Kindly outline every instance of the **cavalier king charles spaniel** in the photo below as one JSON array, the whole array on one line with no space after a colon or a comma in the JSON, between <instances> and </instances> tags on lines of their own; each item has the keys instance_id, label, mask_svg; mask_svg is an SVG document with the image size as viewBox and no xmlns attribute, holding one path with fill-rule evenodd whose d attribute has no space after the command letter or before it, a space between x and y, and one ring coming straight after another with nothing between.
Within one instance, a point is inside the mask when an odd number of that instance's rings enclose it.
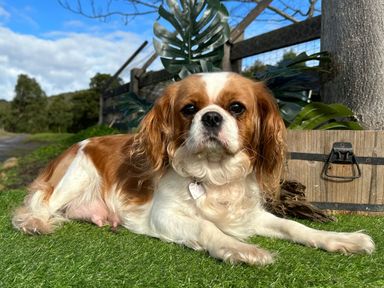
<instances>
[{"instance_id":1,"label":"cavalier king charles spaniel","mask_svg":"<svg viewBox=\"0 0 384 288\"><path fill-rule=\"evenodd\" d=\"M31 185L23 206L16 210L13 219L14 227L28 234L50 234L59 224L71 219L90 221L98 226L109 225L114 228L120 225L136 233L143 234L184 245L196 250L204 250L214 257L232 263L245 263L253 265L264 265L273 262L273 254L255 245L244 242L249 236L258 235L284 239L333 252L352 253L372 253L375 245L369 236L360 232L342 233L316 230L291 220L279 218L267 212L263 207L264 194L278 195L284 162L285 148L285 128L274 99L263 83L255 82L234 73L222 72L197 74L170 85L143 120L136 134L106 136L88 139L74 145L47 166Z\"/></svg>"}]
</instances>

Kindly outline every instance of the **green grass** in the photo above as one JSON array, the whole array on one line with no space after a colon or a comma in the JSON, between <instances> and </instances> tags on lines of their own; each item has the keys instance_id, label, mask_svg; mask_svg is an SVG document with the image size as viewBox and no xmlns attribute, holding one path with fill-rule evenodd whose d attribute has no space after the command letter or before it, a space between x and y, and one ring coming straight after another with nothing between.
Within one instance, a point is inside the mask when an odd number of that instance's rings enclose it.
<instances>
[{"instance_id":1,"label":"green grass","mask_svg":"<svg viewBox=\"0 0 384 288\"><path fill-rule=\"evenodd\" d=\"M157 239L141 235L137 235L121 228L115 233L107 227L99 228L88 223L72 222L65 224L52 235L42 236L32 236L24 235L12 228L10 221L12 211L21 203L26 192L23 187L0 192L0 287L221 287L384 287L384 230L384 217L370 217L345 215L337 217L339 221L325 224L299 221L315 228L342 231L352 231L363 229L373 237L377 246L377 251L372 255L359 255L347 256L329 253L280 240L254 237L250 241L277 253L276 263L265 267L252 267L244 265L233 266L216 260L201 252L197 252L176 244L165 243ZM44 147L21 161L26 164L38 162L41 157L45 161L48 153L51 158L72 141L83 135L57 142L52 148ZM16 169L12 173L16 179L20 171Z\"/></svg>"},{"instance_id":2,"label":"green grass","mask_svg":"<svg viewBox=\"0 0 384 288\"><path fill-rule=\"evenodd\" d=\"M11 133L6 131L2 128L0 128L0 137L5 136L9 136L13 134Z\"/></svg>"},{"instance_id":3,"label":"green grass","mask_svg":"<svg viewBox=\"0 0 384 288\"><path fill-rule=\"evenodd\" d=\"M50 142L60 142L67 139L74 134L66 133L38 133L36 134L32 134L27 137L26 141L31 141Z\"/></svg>"}]
</instances>

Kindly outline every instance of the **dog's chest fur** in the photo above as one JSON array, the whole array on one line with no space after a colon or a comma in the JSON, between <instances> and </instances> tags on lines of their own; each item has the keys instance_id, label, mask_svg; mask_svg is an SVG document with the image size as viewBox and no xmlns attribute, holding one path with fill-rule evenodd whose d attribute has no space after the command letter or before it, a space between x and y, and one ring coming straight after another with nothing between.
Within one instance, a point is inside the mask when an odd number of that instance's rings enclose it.
<instances>
[{"instance_id":1,"label":"dog's chest fur","mask_svg":"<svg viewBox=\"0 0 384 288\"><path fill-rule=\"evenodd\" d=\"M204 218L214 223L220 227L227 227L242 226L248 221L249 213L254 210L261 200L258 188L251 175L248 177L222 185L202 184L203 188L205 192L203 196L195 200L195 205L199 214Z\"/></svg>"},{"instance_id":2,"label":"dog's chest fur","mask_svg":"<svg viewBox=\"0 0 384 288\"><path fill-rule=\"evenodd\" d=\"M209 221L213 223L221 230L228 235L241 239L245 239L250 236L253 232L248 224L256 217L255 213L262 210L262 199L253 174L241 179L221 185L210 184L202 183L204 194L197 199L193 198L189 190L189 186L193 179L183 177L178 174L171 168L160 182L153 201L153 211L156 211L156 215L152 214L152 219L164 217L170 210L179 215L184 215L188 217L198 217Z\"/></svg>"}]
</instances>

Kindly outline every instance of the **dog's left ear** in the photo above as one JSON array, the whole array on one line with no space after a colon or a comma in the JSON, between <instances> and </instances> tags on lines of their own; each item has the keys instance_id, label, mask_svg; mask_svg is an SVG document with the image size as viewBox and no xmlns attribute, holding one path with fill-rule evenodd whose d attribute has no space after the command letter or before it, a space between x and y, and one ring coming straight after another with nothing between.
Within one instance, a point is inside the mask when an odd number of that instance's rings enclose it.
<instances>
[{"instance_id":1,"label":"dog's left ear","mask_svg":"<svg viewBox=\"0 0 384 288\"><path fill-rule=\"evenodd\" d=\"M161 173L168 164L168 155L167 151L169 143L172 141L173 133L173 110L175 94L176 94L177 84L173 84L168 86L161 97L157 99L153 107L141 121L139 130L134 140L131 158L134 165L135 165L146 174Z\"/></svg>"},{"instance_id":2,"label":"dog's left ear","mask_svg":"<svg viewBox=\"0 0 384 288\"><path fill-rule=\"evenodd\" d=\"M256 105L256 113L254 121L255 129L254 127L253 145L252 145L255 152L254 159L254 167L258 182L263 192L274 198L279 194L280 188L280 182L284 165L286 149L285 139L286 135L286 129L275 100L268 88L261 81L254 84L254 90Z\"/></svg>"}]
</instances>

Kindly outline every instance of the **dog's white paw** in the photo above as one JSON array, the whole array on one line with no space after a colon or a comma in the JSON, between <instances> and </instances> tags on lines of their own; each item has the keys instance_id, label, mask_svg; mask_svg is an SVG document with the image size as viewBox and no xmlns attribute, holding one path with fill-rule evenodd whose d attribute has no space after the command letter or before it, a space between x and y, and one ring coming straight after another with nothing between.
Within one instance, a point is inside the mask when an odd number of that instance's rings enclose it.
<instances>
[{"instance_id":1,"label":"dog's white paw","mask_svg":"<svg viewBox=\"0 0 384 288\"><path fill-rule=\"evenodd\" d=\"M331 252L340 252L345 254L358 253L364 253L371 254L375 249L375 245L371 237L365 234L360 232L346 233L337 233L335 232L323 238L321 245L319 247Z\"/></svg>"},{"instance_id":2,"label":"dog's white paw","mask_svg":"<svg viewBox=\"0 0 384 288\"><path fill-rule=\"evenodd\" d=\"M254 245L248 244L243 243L240 247L236 247L224 248L220 249L221 258L226 262L233 264L245 263L251 265L266 265L270 264L274 262L273 255L269 252Z\"/></svg>"}]
</instances>

